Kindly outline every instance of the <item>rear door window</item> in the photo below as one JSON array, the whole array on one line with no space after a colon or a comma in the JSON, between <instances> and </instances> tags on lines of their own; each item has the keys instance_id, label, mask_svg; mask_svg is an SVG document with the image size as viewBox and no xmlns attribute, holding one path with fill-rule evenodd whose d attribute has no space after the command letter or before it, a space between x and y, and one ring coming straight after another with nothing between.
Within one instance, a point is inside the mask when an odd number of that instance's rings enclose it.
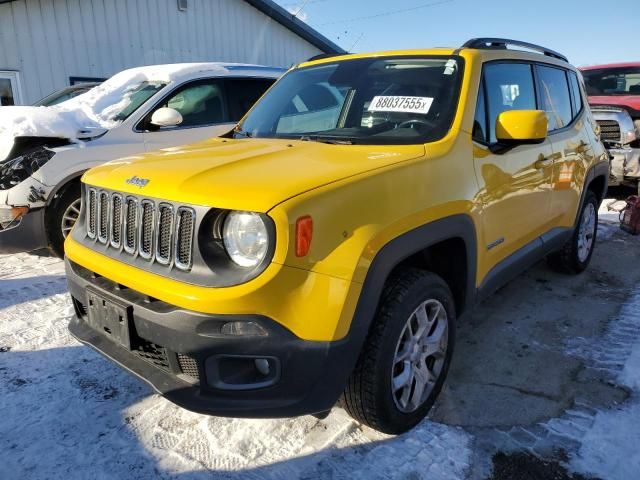
<instances>
[{"instance_id":1,"label":"rear door window","mask_svg":"<svg viewBox=\"0 0 640 480\"><path fill-rule=\"evenodd\" d=\"M225 80L225 84L228 98L229 112L230 121L236 122L240 120L264 93L275 81L275 79L261 78L235 78Z\"/></svg>"},{"instance_id":2,"label":"rear door window","mask_svg":"<svg viewBox=\"0 0 640 480\"><path fill-rule=\"evenodd\" d=\"M549 132L567 127L571 122L573 117L571 103L572 102L565 70L539 65L537 69L539 81L539 92L541 108L546 112L549 122Z\"/></svg>"}]
</instances>

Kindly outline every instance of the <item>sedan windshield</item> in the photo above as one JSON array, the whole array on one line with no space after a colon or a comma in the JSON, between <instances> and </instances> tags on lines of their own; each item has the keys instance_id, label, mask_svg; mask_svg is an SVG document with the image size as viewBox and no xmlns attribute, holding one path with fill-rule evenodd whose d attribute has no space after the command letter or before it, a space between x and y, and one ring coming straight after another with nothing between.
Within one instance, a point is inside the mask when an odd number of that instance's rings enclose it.
<instances>
[{"instance_id":1,"label":"sedan windshield","mask_svg":"<svg viewBox=\"0 0 640 480\"><path fill-rule=\"evenodd\" d=\"M442 138L450 128L456 109L462 73L462 58L441 56L416 58L406 57L372 58L338 61L293 70L276 83L236 129L235 137L282 138L320 141L333 143L386 144L401 144L422 143Z\"/></svg>"},{"instance_id":2,"label":"sedan windshield","mask_svg":"<svg viewBox=\"0 0 640 480\"><path fill-rule=\"evenodd\" d=\"M152 97L166 86L165 82L149 81L135 81L131 80L125 82L112 80L121 80L116 76L102 84L93 88L87 92L54 106L59 111L65 111L80 110L89 116L88 124L96 123L106 128L112 128L128 118Z\"/></svg>"},{"instance_id":3,"label":"sedan windshield","mask_svg":"<svg viewBox=\"0 0 640 480\"><path fill-rule=\"evenodd\" d=\"M593 96L622 95L640 95L640 67L626 67L624 68L614 68L587 70L582 72L585 82L585 84L588 95Z\"/></svg>"}]
</instances>

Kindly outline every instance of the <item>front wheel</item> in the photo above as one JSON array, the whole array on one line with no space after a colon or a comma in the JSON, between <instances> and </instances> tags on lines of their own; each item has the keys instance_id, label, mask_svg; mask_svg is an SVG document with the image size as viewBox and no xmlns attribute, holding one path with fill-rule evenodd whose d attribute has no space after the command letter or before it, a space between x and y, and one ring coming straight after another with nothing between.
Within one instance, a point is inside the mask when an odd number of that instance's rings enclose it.
<instances>
[{"instance_id":1,"label":"front wheel","mask_svg":"<svg viewBox=\"0 0 640 480\"><path fill-rule=\"evenodd\" d=\"M343 403L349 414L357 420L384 433L399 434L412 428L426 416L434 403L443 385L449 366L454 346L455 332L455 309L452 295L446 283L435 274L415 269L402 269L390 280L385 288L379 308L355 369L350 378L343 396Z\"/></svg>"},{"instance_id":2,"label":"front wheel","mask_svg":"<svg viewBox=\"0 0 640 480\"><path fill-rule=\"evenodd\" d=\"M547 258L548 263L554 270L566 273L575 274L580 273L586 269L591 259L594 249L597 237L598 217L598 200L594 192L588 191L580 213L578 224L572 236L563 247L562 249L549 255Z\"/></svg>"},{"instance_id":3,"label":"front wheel","mask_svg":"<svg viewBox=\"0 0 640 480\"><path fill-rule=\"evenodd\" d=\"M55 201L51 206L52 210L48 220L48 232L50 249L57 257L64 258L64 242L79 218L81 205L81 193L79 185L73 184L66 188L62 194Z\"/></svg>"}]
</instances>

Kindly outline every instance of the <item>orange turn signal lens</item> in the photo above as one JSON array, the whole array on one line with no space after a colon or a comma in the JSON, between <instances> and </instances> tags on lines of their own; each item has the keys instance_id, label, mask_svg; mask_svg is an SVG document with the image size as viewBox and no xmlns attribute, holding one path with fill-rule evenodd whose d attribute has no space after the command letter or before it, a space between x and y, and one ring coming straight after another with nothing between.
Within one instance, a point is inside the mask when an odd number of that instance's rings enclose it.
<instances>
[{"instance_id":1,"label":"orange turn signal lens","mask_svg":"<svg viewBox=\"0 0 640 480\"><path fill-rule=\"evenodd\" d=\"M296 257L303 257L307 255L310 249L313 233L313 219L309 216L305 216L297 219L296 224Z\"/></svg>"},{"instance_id":2,"label":"orange turn signal lens","mask_svg":"<svg viewBox=\"0 0 640 480\"><path fill-rule=\"evenodd\" d=\"M27 207L13 207L11 210L11 214L14 220L20 218L25 215L29 212L29 208Z\"/></svg>"}]
</instances>

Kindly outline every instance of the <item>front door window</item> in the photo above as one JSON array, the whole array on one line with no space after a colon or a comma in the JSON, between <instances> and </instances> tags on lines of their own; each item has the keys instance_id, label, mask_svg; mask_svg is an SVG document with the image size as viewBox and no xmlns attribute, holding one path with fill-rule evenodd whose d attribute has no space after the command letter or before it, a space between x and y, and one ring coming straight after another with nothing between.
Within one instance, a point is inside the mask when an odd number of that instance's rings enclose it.
<instances>
[{"instance_id":1,"label":"front door window","mask_svg":"<svg viewBox=\"0 0 640 480\"><path fill-rule=\"evenodd\" d=\"M4 71L0 71L0 106L9 106L18 105L22 103L19 80L19 76L17 72Z\"/></svg>"}]
</instances>

